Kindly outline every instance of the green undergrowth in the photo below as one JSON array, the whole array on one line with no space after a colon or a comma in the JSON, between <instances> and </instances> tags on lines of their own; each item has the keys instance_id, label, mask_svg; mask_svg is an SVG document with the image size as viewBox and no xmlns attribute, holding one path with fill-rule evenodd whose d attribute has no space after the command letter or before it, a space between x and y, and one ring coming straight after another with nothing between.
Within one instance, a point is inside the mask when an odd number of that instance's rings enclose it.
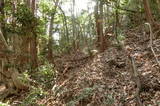
<instances>
[{"instance_id":1,"label":"green undergrowth","mask_svg":"<svg viewBox=\"0 0 160 106\"><path fill-rule=\"evenodd\" d=\"M7 103L4 103L0 102L0 106L11 106Z\"/></svg>"},{"instance_id":2,"label":"green undergrowth","mask_svg":"<svg viewBox=\"0 0 160 106\"><path fill-rule=\"evenodd\" d=\"M46 64L40 66L38 69L38 71L33 74L32 75L33 78L31 78L35 80L33 81L35 81L43 87L45 88L49 88L53 87L55 78L56 76L56 71L53 65L48 63L44 63Z\"/></svg>"},{"instance_id":3,"label":"green undergrowth","mask_svg":"<svg viewBox=\"0 0 160 106\"><path fill-rule=\"evenodd\" d=\"M44 106L42 105L38 105L37 101L44 98L47 94L48 96L48 93L43 90L45 89L39 88L32 87L32 88L26 97L25 97L20 105L21 106Z\"/></svg>"},{"instance_id":4,"label":"green undergrowth","mask_svg":"<svg viewBox=\"0 0 160 106\"><path fill-rule=\"evenodd\" d=\"M82 89L80 93L78 94L75 95L77 96L74 96L73 100L69 101L66 105L67 106L77 106L77 104L82 103L86 101L87 103L87 100L90 104L92 101L91 99L93 95L95 95L99 87L97 86L92 86L94 87L89 87ZM114 102L114 98L112 94L104 94L103 96L103 100L101 102L103 103L100 103L106 106L110 106L113 105L115 101ZM94 100L93 102L95 102Z\"/></svg>"},{"instance_id":5,"label":"green undergrowth","mask_svg":"<svg viewBox=\"0 0 160 106\"><path fill-rule=\"evenodd\" d=\"M38 101L44 98L48 95L47 90L51 88L52 87L53 87L56 74L56 70L55 70L53 65L46 62L45 64L40 66L36 72L30 74L31 76L31 80L33 81L30 81L34 84L31 84L31 88L30 90L25 97L22 102L20 106L44 106L42 105L38 105L37 101ZM26 74L25 74L26 76L28 75Z\"/></svg>"}]
</instances>

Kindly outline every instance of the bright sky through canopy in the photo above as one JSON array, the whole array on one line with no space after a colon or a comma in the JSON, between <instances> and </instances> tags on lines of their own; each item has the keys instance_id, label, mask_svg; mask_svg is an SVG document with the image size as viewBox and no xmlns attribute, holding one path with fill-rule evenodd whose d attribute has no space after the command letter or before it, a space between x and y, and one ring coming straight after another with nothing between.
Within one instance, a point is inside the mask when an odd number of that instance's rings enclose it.
<instances>
[{"instance_id":1,"label":"bright sky through canopy","mask_svg":"<svg viewBox=\"0 0 160 106\"><path fill-rule=\"evenodd\" d=\"M75 14L76 16L81 14L80 13L84 10L88 10L88 14L89 13L94 11L95 2L92 0L75 0ZM72 5L73 1L72 0L68 0L68 1L62 4L62 8L64 12L65 10L65 15L70 16L71 16L71 11L73 4ZM59 33L54 33L54 35L53 35L55 40L59 40Z\"/></svg>"},{"instance_id":2,"label":"bright sky through canopy","mask_svg":"<svg viewBox=\"0 0 160 106\"><path fill-rule=\"evenodd\" d=\"M75 12L78 16L82 11L83 10L88 10L89 8L90 12L93 12L94 8L93 10L95 3L93 0L75 0ZM72 7L72 0L70 0L70 1L63 4L62 7L66 14L69 15L72 13L70 11Z\"/></svg>"}]
</instances>

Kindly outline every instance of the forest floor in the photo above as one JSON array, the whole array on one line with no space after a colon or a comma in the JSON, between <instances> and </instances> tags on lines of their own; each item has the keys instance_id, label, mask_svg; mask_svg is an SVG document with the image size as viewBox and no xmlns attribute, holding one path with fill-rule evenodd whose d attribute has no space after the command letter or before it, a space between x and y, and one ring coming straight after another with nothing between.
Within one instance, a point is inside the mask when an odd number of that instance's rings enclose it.
<instances>
[{"instance_id":1,"label":"forest floor","mask_svg":"<svg viewBox=\"0 0 160 106\"><path fill-rule=\"evenodd\" d=\"M138 78L140 78L141 87L140 96L141 101L144 106L160 106L160 69L157 64L154 56L149 46L149 35L145 34L139 29L142 29L138 27L134 29L125 32L126 36L126 40L124 42L124 47L121 49L114 47L108 49L103 53L97 55L90 59L86 58L83 54L79 53L66 57L60 62L64 64L62 70L62 74L58 78L52 90L52 95L46 103L47 106L60 106L64 105L71 106L136 106L136 90L137 86L135 82L134 76L132 76L133 71L131 62L125 49L124 48L128 46L131 50L130 54L135 58L135 63L138 73L139 73ZM157 55L160 54L159 48L160 40L156 39L158 40L154 40L153 46ZM45 100L40 102L43 104Z\"/></svg>"},{"instance_id":2,"label":"forest floor","mask_svg":"<svg viewBox=\"0 0 160 106\"><path fill-rule=\"evenodd\" d=\"M131 62L125 49L123 48L129 47L131 50L130 54L135 58L135 63L138 73L139 73L138 78L140 78L141 87L140 96L141 101L144 106L160 106L160 69L157 64L154 56L152 52L149 47L149 37L146 33L145 35L138 27L134 29L125 32L126 38L124 42L124 46L122 49L115 47L109 48L103 53L98 54L92 58L86 57L83 53L79 52L71 55L67 55L60 58L57 58L56 62L59 73L57 77L54 85L52 89L48 89L48 95L43 98L36 101L39 105L42 104L45 106L136 106L136 90L137 86L135 82L136 79L132 76L133 71ZM160 45L160 38L159 40L155 40L153 45L157 55L160 54L160 48L159 43Z\"/></svg>"}]
</instances>

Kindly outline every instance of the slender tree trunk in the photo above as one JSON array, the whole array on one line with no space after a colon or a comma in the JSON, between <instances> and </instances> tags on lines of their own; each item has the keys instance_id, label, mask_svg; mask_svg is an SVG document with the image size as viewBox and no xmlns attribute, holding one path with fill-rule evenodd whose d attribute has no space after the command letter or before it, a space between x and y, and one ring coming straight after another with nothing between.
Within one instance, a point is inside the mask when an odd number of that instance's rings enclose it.
<instances>
[{"instance_id":1,"label":"slender tree trunk","mask_svg":"<svg viewBox=\"0 0 160 106\"><path fill-rule=\"evenodd\" d=\"M52 37L53 33L53 27L54 19L56 12L59 1L60 0L56 0L55 2L54 0L55 6L55 7L52 14L51 15L50 22L49 31L49 35L48 48L48 59L52 64L53 60L53 35Z\"/></svg>"},{"instance_id":2,"label":"slender tree trunk","mask_svg":"<svg viewBox=\"0 0 160 106\"><path fill-rule=\"evenodd\" d=\"M103 52L105 49L105 42L103 30L103 2L101 0L99 5L100 11L100 41L101 43L100 48L100 52Z\"/></svg>"},{"instance_id":3,"label":"slender tree trunk","mask_svg":"<svg viewBox=\"0 0 160 106\"><path fill-rule=\"evenodd\" d=\"M36 6L36 0L32 0L32 5L31 3L32 8L31 6L32 10L32 13L35 14Z\"/></svg>"},{"instance_id":4,"label":"slender tree trunk","mask_svg":"<svg viewBox=\"0 0 160 106\"><path fill-rule=\"evenodd\" d=\"M63 10L60 5L59 5L54 1L55 4L57 4L57 6L60 10L62 12L63 18L63 22L65 26L66 34L65 35L67 36L65 36L68 43L69 43L69 33L67 21L67 18L64 11Z\"/></svg>"},{"instance_id":5,"label":"slender tree trunk","mask_svg":"<svg viewBox=\"0 0 160 106\"><path fill-rule=\"evenodd\" d=\"M68 44L69 42L69 33L68 28L67 19L65 13L61 7L61 6L58 5L58 6L62 13L64 18L64 22L66 31L66 37Z\"/></svg>"},{"instance_id":6,"label":"slender tree trunk","mask_svg":"<svg viewBox=\"0 0 160 106\"><path fill-rule=\"evenodd\" d=\"M5 4L4 0L0 0L0 17L1 15L0 21L0 25L2 32L4 34L4 38L6 39L7 42L7 35L5 33L5 15L4 8Z\"/></svg>"},{"instance_id":7,"label":"slender tree trunk","mask_svg":"<svg viewBox=\"0 0 160 106\"><path fill-rule=\"evenodd\" d=\"M5 39L2 31L1 32L1 27L0 29L0 43L1 41L3 45L4 43L5 48L9 49L9 47Z\"/></svg>"},{"instance_id":8,"label":"slender tree trunk","mask_svg":"<svg viewBox=\"0 0 160 106\"><path fill-rule=\"evenodd\" d=\"M149 3L149 1L147 0L143 0L144 8L146 16L147 21L152 25L154 24L154 20L151 10Z\"/></svg>"},{"instance_id":9,"label":"slender tree trunk","mask_svg":"<svg viewBox=\"0 0 160 106\"><path fill-rule=\"evenodd\" d=\"M118 34L119 22L119 15L118 11L119 5L119 0L117 0L116 4L115 5L116 9L115 13L116 17L115 28L115 32L116 38L118 45L120 43L118 39Z\"/></svg>"},{"instance_id":10,"label":"slender tree trunk","mask_svg":"<svg viewBox=\"0 0 160 106\"><path fill-rule=\"evenodd\" d=\"M76 21L75 14L75 0L72 0L72 27L73 41L73 50L76 51L77 51L77 40L76 27L76 23L75 19Z\"/></svg>"},{"instance_id":11,"label":"slender tree trunk","mask_svg":"<svg viewBox=\"0 0 160 106\"><path fill-rule=\"evenodd\" d=\"M53 46L53 36L52 38L53 30L53 26L54 18L54 14L52 14L50 21L49 33L49 37L48 48L48 59L51 63L52 62L53 56L53 49L51 48L53 48L52 44Z\"/></svg>"},{"instance_id":12,"label":"slender tree trunk","mask_svg":"<svg viewBox=\"0 0 160 106\"><path fill-rule=\"evenodd\" d=\"M25 3L30 10L31 7L31 0L24 0Z\"/></svg>"},{"instance_id":13,"label":"slender tree trunk","mask_svg":"<svg viewBox=\"0 0 160 106\"><path fill-rule=\"evenodd\" d=\"M95 19L96 27L97 37L97 41L96 44L97 42L97 47L100 47L100 27L99 20L98 7L98 0L95 7Z\"/></svg>"},{"instance_id":14,"label":"slender tree trunk","mask_svg":"<svg viewBox=\"0 0 160 106\"><path fill-rule=\"evenodd\" d=\"M95 14L96 26L98 38L97 41L98 45L97 45L99 49L100 52L103 52L106 48L108 46L106 42L107 39L105 38L103 30L103 2L101 1L98 2L97 0L97 4L95 8ZM98 13L98 9L99 11L101 13Z\"/></svg>"}]
</instances>

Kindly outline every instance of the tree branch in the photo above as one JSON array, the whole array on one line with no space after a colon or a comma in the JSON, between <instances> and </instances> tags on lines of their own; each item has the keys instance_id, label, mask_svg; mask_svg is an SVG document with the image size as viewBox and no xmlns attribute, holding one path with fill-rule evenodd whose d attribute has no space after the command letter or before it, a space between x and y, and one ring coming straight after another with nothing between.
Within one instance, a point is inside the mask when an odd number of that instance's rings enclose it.
<instances>
[{"instance_id":1,"label":"tree branch","mask_svg":"<svg viewBox=\"0 0 160 106\"><path fill-rule=\"evenodd\" d=\"M133 75L132 75L135 80L134 82L135 82L137 86L136 91L135 97L137 102L137 105L139 106L143 106L143 105L140 98L141 84L140 79L138 74L136 64L135 66L135 61L134 57L130 56L129 57L132 64Z\"/></svg>"},{"instance_id":2,"label":"tree branch","mask_svg":"<svg viewBox=\"0 0 160 106\"><path fill-rule=\"evenodd\" d=\"M1 30L0 28L0 39L4 44L4 45L8 50L9 48L9 47L5 39Z\"/></svg>"},{"instance_id":3,"label":"tree branch","mask_svg":"<svg viewBox=\"0 0 160 106\"><path fill-rule=\"evenodd\" d=\"M159 67L160 67L160 63L153 48L153 34L152 29L150 23L146 23L146 25L148 25L150 32L150 42L149 47L150 47L153 54Z\"/></svg>"}]
</instances>

